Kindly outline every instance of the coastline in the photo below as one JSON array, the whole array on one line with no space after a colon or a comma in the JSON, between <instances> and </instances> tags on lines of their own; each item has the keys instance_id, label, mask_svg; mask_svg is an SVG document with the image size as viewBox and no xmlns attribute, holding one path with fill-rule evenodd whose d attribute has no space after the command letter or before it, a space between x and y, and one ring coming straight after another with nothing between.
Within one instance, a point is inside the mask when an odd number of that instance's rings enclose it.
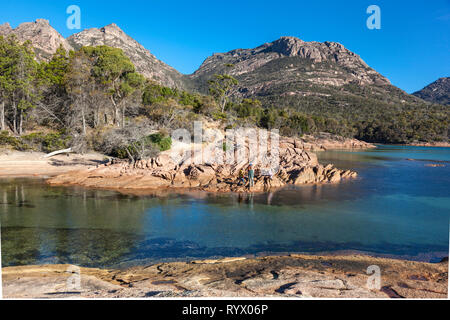
<instances>
[{"instance_id":1,"label":"coastline","mask_svg":"<svg viewBox=\"0 0 450 320\"><path fill-rule=\"evenodd\" d=\"M430 147L443 147L447 148L450 147L450 142L425 142L423 143L416 143L404 144L404 145L409 146L413 146Z\"/></svg>"},{"instance_id":2,"label":"coastline","mask_svg":"<svg viewBox=\"0 0 450 320\"><path fill-rule=\"evenodd\" d=\"M292 254L283 256L240 257L179 262L159 263L120 269L79 268L80 288L68 290L67 285L68 278L73 276L73 271L67 272L69 265L50 265L6 267L2 269L4 297L8 299L33 298L154 298L181 297L261 297L296 298L374 298L378 299L397 298L447 298L448 260L438 263L432 263L373 257L366 255L313 255ZM368 287L368 280L371 274L366 271L369 266L376 266L380 267L381 283L379 288Z\"/></svg>"},{"instance_id":3,"label":"coastline","mask_svg":"<svg viewBox=\"0 0 450 320\"><path fill-rule=\"evenodd\" d=\"M437 147L442 148L446 148L450 147L450 142L443 142L433 141L431 142L423 142L399 143L392 143L388 144L384 143L373 143L376 145L395 146L405 146L424 147L428 147L433 148Z\"/></svg>"}]
</instances>

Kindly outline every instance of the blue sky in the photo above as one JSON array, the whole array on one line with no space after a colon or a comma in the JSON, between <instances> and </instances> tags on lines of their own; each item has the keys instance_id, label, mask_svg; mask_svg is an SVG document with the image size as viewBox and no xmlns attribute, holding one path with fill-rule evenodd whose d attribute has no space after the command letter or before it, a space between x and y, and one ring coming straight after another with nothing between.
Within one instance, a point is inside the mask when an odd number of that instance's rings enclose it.
<instances>
[{"instance_id":1,"label":"blue sky","mask_svg":"<svg viewBox=\"0 0 450 320\"><path fill-rule=\"evenodd\" d=\"M81 28L101 27L114 22L163 61L184 73L192 73L213 52L224 52L238 48L252 48L283 36L295 36L307 41L332 41L339 42L362 57L369 65L389 79L393 84L410 93L419 89L441 77L450 76L450 0L415 1L393 0L389 1L365 0L334 1L286 0L282 1L248 0L207 1L199 0L179 1L155 0L137 1L131 0L89 1L21 0L9 1L1 0L0 23L9 22L14 27L23 22L44 18L49 20L53 27L66 37L77 31L66 28L66 8L73 3L81 8ZM366 21L369 16L366 12L367 7L374 4L381 8L381 30L369 30L366 26Z\"/></svg>"}]
</instances>

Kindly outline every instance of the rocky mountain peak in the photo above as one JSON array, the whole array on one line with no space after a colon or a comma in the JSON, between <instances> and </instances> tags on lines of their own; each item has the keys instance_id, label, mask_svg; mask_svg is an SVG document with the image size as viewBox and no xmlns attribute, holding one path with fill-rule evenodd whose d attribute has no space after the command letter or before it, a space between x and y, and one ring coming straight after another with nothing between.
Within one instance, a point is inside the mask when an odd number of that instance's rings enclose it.
<instances>
[{"instance_id":1,"label":"rocky mountain peak","mask_svg":"<svg viewBox=\"0 0 450 320\"><path fill-rule=\"evenodd\" d=\"M0 35L6 36L7 35L13 30L8 22L5 23L0 25Z\"/></svg>"},{"instance_id":2,"label":"rocky mountain peak","mask_svg":"<svg viewBox=\"0 0 450 320\"><path fill-rule=\"evenodd\" d=\"M159 60L135 40L129 36L115 23L110 24L101 28L93 28L82 31L73 35L66 39L53 28L51 26L49 21L45 19L37 19L36 21L23 23L13 30L8 22L0 26L0 35L6 36L10 34L14 34L20 42L31 41L38 61L49 60L61 45L67 50L76 50L84 46L94 46L105 45L121 49L130 59L135 64L136 70L148 78L156 81L164 85L172 87L185 88L186 77L174 69Z\"/></svg>"},{"instance_id":3,"label":"rocky mountain peak","mask_svg":"<svg viewBox=\"0 0 450 320\"><path fill-rule=\"evenodd\" d=\"M115 23L111 23L113 24L110 24L101 28L100 27L100 31L106 34L109 34L120 37L125 37L127 36L123 30L117 25Z\"/></svg>"},{"instance_id":4,"label":"rocky mountain peak","mask_svg":"<svg viewBox=\"0 0 450 320\"><path fill-rule=\"evenodd\" d=\"M50 24L49 20L45 19L37 19L34 23L39 25L46 26L50 26Z\"/></svg>"},{"instance_id":5,"label":"rocky mountain peak","mask_svg":"<svg viewBox=\"0 0 450 320\"><path fill-rule=\"evenodd\" d=\"M219 74L225 71L238 78L241 87L238 91L247 96L258 95L266 95L270 91L282 91L286 89L274 89L278 87L308 87L312 85L329 86L334 90L349 84L364 85L386 85L390 84L388 80L371 68L356 54L345 48L342 44L335 42L307 42L295 37L286 36L252 49L239 49L224 53L216 54L206 59L197 71L190 78L197 82L202 83L215 74ZM300 94L309 94L306 90L291 90L293 95ZM224 70L227 63L234 66L232 70Z\"/></svg>"},{"instance_id":6,"label":"rocky mountain peak","mask_svg":"<svg viewBox=\"0 0 450 320\"><path fill-rule=\"evenodd\" d=\"M184 76L171 67L159 60L145 48L135 40L124 32L121 28L114 23L100 28L91 28L72 35L67 40L70 45L76 49L85 46L96 46L105 45L116 48L120 48L128 56L135 66L137 71L146 77L167 86L172 87L184 88Z\"/></svg>"},{"instance_id":7,"label":"rocky mountain peak","mask_svg":"<svg viewBox=\"0 0 450 320\"><path fill-rule=\"evenodd\" d=\"M305 42L299 38L293 37L284 36L269 44L268 48L273 52L277 52L284 55L289 56L297 56L299 52L301 47L303 46Z\"/></svg>"},{"instance_id":8,"label":"rocky mountain peak","mask_svg":"<svg viewBox=\"0 0 450 320\"><path fill-rule=\"evenodd\" d=\"M71 50L72 48L68 43L64 37L51 27L49 21L45 19L37 19L36 21L23 23L13 30L8 23L4 24L0 27L0 35L5 35L14 34L20 42L31 41L35 51L37 60L49 60L59 47L61 45L67 50Z\"/></svg>"},{"instance_id":9,"label":"rocky mountain peak","mask_svg":"<svg viewBox=\"0 0 450 320\"><path fill-rule=\"evenodd\" d=\"M424 100L435 103L446 105L450 105L450 77L443 77L430 84L421 90L412 94L423 99Z\"/></svg>"}]
</instances>

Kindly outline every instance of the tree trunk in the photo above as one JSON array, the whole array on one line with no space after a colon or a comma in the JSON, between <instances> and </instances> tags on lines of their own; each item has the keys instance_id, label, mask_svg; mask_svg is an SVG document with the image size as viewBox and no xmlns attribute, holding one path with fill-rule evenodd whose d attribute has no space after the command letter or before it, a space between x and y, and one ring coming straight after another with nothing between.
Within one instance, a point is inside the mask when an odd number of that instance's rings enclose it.
<instances>
[{"instance_id":1,"label":"tree trunk","mask_svg":"<svg viewBox=\"0 0 450 320\"><path fill-rule=\"evenodd\" d=\"M14 134L17 134L17 107L15 102L13 99L13 130Z\"/></svg>"},{"instance_id":2,"label":"tree trunk","mask_svg":"<svg viewBox=\"0 0 450 320\"><path fill-rule=\"evenodd\" d=\"M21 136L23 132L23 112L21 108L19 111L19 135Z\"/></svg>"},{"instance_id":3,"label":"tree trunk","mask_svg":"<svg viewBox=\"0 0 450 320\"><path fill-rule=\"evenodd\" d=\"M127 153L128 156L132 162L133 166L134 169L135 166L135 159L132 155L128 149L128 147L125 147L125 149Z\"/></svg>"},{"instance_id":4,"label":"tree trunk","mask_svg":"<svg viewBox=\"0 0 450 320\"><path fill-rule=\"evenodd\" d=\"M0 130L2 131L6 130L5 123L5 103L3 100L0 106Z\"/></svg>"},{"instance_id":5,"label":"tree trunk","mask_svg":"<svg viewBox=\"0 0 450 320\"><path fill-rule=\"evenodd\" d=\"M111 95L111 100L114 107L114 120L113 118L114 125L120 126L119 121L119 112L117 104L114 100L114 99Z\"/></svg>"},{"instance_id":6,"label":"tree trunk","mask_svg":"<svg viewBox=\"0 0 450 320\"><path fill-rule=\"evenodd\" d=\"M125 126L125 105L126 104L122 103L122 128L126 127Z\"/></svg>"},{"instance_id":7,"label":"tree trunk","mask_svg":"<svg viewBox=\"0 0 450 320\"><path fill-rule=\"evenodd\" d=\"M224 113L224 111L226 104L227 101L225 97L224 96L221 104L221 112Z\"/></svg>"},{"instance_id":8,"label":"tree trunk","mask_svg":"<svg viewBox=\"0 0 450 320\"><path fill-rule=\"evenodd\" d=\"M83 135L86 135L86 123L85 114L84 107L82 107L82 121L83 131Z\"/></svg>"}]
</instances>

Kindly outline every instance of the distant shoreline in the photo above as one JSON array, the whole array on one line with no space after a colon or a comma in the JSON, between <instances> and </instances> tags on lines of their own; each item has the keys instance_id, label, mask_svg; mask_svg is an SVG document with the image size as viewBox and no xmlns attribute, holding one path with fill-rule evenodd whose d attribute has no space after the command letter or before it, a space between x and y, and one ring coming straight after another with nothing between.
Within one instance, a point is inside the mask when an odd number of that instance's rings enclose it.
<instances>
[{"instance_id":1,"label":"distant shoreline","mask_svg":"<svg viewBox=\"0 0 450 320\"><path fill-rule=\"evenodd\" d=\"M418 143L400 144L392 144L394 145L407 146L411 146L430 147L446 147L446 148L450 147L450 142L426 142L422 143Z\"/></svg>"}]
</instances>

